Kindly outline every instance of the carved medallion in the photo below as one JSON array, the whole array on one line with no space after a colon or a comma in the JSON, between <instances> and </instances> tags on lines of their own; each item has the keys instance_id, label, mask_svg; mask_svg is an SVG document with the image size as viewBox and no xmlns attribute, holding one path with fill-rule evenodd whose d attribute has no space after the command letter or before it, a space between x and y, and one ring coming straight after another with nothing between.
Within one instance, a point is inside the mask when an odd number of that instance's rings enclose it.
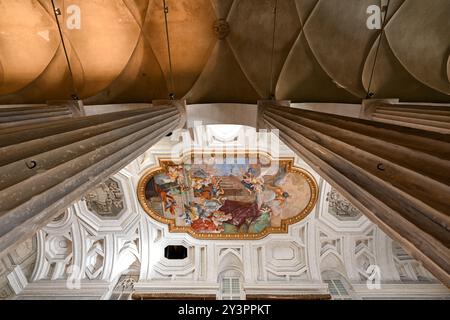
<instances>
[{"instance_id":1,"label":"carved medallion","mask_svg":"<svg viewBox=\"0 0 450 320\"><path fill-rule=\"evenodd\" d=\"M116 216L123 210L124 206L123 197L123 193L120 187L119 183L111 178L102 183L98 185L92 190L84 196L82 200L84 200L89 211L96 213L101 216Z\"/></svg>"}]
</instances>

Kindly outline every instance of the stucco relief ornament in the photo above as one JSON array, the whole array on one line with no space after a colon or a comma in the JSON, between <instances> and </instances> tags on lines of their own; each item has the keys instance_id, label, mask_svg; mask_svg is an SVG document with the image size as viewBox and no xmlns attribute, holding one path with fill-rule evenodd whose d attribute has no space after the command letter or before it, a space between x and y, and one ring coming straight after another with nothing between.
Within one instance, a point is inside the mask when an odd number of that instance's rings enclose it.
<instances>
[{"instance_id":1,"label":"stucco relief ornament","mask_svg":"<svg viewBox=\"0 0 450 320\"><path fill-rule=\"evenodd\" d=\"M117 215L124 207L123 198L123 194L118 183L112 179L108 179L108 180L100 184L94 189L85 195L83 199L86 203L87 208L91 211L103 216L107 215L112 216Z\"/></svg>"},{"instance_id":2,"label":"stucco relief ornament","mask_svg":"<svg viewBox=\"0 0 450 320\"><path fill-rule=\"evenodd\" d=\"M346 199L341 195L334 189L331 189L331 191L327 193L326 201L329 202L329 212L339 217L346 217L350 218L357 217L361 216L361 212L356 208Z\"/></svg>"}]
</instances>

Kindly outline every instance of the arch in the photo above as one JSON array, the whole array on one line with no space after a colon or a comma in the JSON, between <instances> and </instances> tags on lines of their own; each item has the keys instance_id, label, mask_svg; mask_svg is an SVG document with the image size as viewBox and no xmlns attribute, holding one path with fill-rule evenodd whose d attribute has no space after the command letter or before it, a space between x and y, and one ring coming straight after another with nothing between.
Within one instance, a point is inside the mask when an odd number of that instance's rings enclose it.
<instances>
[{"instance_id":1,"label":"arch","mask_svg":"<svg viewBox=\"0 0 450 320\"><path fill-rule=\"evenodd\" d=\"M130 241L126 243L120 251L118 255L118 259L114 265L114 269L111 278L115 279L121 275L128 270L132 268L139 270L136 264L140 264L140 256L136 244Z\"/></svg>"},{"instance_id":2,"label":"arch","mask_svg":"<svg viewBox=\"0 0 450 320\"><path fill-rule=\"evenodd\" d=\"M321 257L320 262L320 269L322 273L326 270L334 270L334 271L339 273L346 274L346 269L343 263L341 258L335 253L337 252L330 249Z\"/></svg>"}]
</instances>

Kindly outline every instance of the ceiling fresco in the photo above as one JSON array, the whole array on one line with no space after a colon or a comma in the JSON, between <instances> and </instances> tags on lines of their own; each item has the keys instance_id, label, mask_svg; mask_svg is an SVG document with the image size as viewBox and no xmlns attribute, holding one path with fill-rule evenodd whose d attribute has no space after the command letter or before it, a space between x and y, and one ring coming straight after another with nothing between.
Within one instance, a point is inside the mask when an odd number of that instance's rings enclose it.
<instances>
[{"instance_id":1,"label":"ceiling fresco","mask_svg":"<svg viewBox=\"0 0 450 320\"><path fill-rule=\"evenodd\" d=\"M261 238L271 233L287 233L289 225L298 222L311 212L317 200L318 188L314 178L305 170L292 166L292 160L274 160L263 154L253 155L236 155L231 162L229 157L222 161L215 157L209 162L200 163L192 161L190 155L178 162L160 160L160 167L149 171L141 178L138 188L138 199L143 208L153 219L168 224L170 232L186 232L197 238L216 239L254 239Z\"/></svg>"},{"instance_id":2,"label":"ceiling fresco","mask_svg":"<svg viewBox=\"0 0 450 320\"><path fill-rule=\"evenodd\" d=\"M367 27L367 20L373 18L368 8L374 4L381 8L387 1L375 0L277 0L275 33L274 28L274 0L167 0L169 34L173 69L174 91L177 98L186 98L188 103L215 103L220 102L253 103L274 93L277 99L288 99L294 102L360 102L370 89L376 98L398 98L405 101L436 102L450 102L450 0L391 0L387 11L385 33ZM70 75L50 0L0 0L0 104L29 103L43 103L47 100L67 99L76 93L87 104L145 102L168 97L171 86L162 0L54 0L61 13L59 19L73 74L73 82Z\"/></svg>"}]
</instances>

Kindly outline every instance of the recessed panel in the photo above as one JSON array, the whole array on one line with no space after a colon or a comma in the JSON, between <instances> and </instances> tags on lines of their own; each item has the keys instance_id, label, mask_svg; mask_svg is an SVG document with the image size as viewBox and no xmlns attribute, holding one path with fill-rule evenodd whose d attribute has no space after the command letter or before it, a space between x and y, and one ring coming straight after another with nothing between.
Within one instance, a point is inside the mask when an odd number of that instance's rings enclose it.
<instances>
[{"instance_id":1,"label":"recessed panel","mask_svg":"<svg viewBox=\"0 0 450 320\"><path fill-rule=\"evenodd\" d=\"M179 161L160 161L160 167L152 170L142 177L138 189L139 200L144 209L153 219L168 224L170 232L186 232L198 238L231 238L248 239L261 238L270 233L286 233L289 225L304 218L314 207L317 196L317 185L309 173L292 165L292 160L274 160L267 156L246 154L225 158L210 157L207 161L198 161L191 155Z\"/></svg>"}]
</instances>

